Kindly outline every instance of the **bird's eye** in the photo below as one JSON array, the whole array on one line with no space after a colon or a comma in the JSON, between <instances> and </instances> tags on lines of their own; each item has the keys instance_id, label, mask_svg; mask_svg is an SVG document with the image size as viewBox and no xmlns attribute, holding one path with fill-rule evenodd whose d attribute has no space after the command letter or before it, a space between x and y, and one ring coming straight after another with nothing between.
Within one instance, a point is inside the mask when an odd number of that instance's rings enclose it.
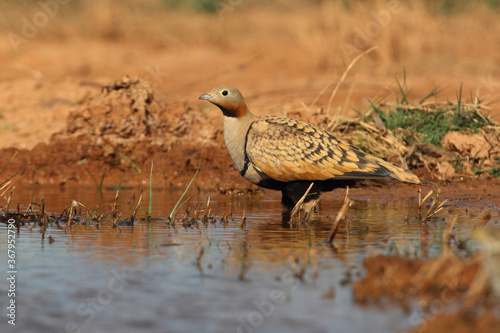
<instances>
[{"instance_id":1,"label":"bird's eye","mask_svg":"<svg viewBox=\"0 0 500 333\"><path fill-rule=\"evenodd\" d=\"M223 90L221 94L224 96L227 96L228 95L228 91L227 90Z\"/></svg>"}]
</instances>

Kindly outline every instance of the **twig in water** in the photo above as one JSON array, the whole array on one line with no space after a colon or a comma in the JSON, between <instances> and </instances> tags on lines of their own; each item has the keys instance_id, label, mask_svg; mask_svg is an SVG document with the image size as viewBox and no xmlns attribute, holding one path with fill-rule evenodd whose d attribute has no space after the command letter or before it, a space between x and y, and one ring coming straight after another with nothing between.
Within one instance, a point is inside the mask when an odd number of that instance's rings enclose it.
<instances>
[{"instance_id":1,"label":"twig in water","mask_svg":"<svg viewBox=\"0 0 500 333\"><path fill-rule=\"evenodd\" d=\"M111 220L113 224L113 227L118 229L121 234L121 229L119 225L118 224L120 217L121 219L122 213L121 213L114 219L116 220Z\"/></svg>"},{"instance_id":2,"label":"twig in water","mask_svg":"<svg viewBox=\"0 0 500 333\"><path fill-rule=\"evenodd\" d=\"M245 211L243 211L243 216L239 225L240 228L244 228L246 224L246 220Z\"/></svg>"},{"instance_id":3,"label":"twig in water","mask_svg":"<svg viewBox=\"0 0 500 333\"><path fill-rule=\"evenodd\" d=\"M345 200L343 205L339 211L337 215L335 220L332 225L329 233L326 239L327 242L330 243L332 242L341 221L345 219L345 216L349 208L353 202L353 201L347 198L346 199L348 200Z\"/></svg>"},{"instance_id":4,"label":"twig in water","mask_svg":"<svg viewBox=\"0 0 500 333\"><path fill-rule=\"evenodd\" d=\"M427 195L425 196L423 200L421 200L421 190L419 187L419 211L422 208L423 204L434 192L433 190L429 191Z\"/></svg>"},{"instance_id":5,"label":"twig in water","mask_svg":"<svg viewBox=\"0 0 500 333\"><path fill-rule=\"evenodd\" d=\"M201 247L197 257L196 260L196 264L197 268L199 271L202 276L204 273L203 269L201 265L201 260L204 254L204 247Z\"/></svg>"},{"instance_id":6,"label":"twig in water","mask_svg":"<svg viewBox=\"0 0 500 333\"><path fill-rule=\"evenodd\" d=\"M439 200L440 191L439 187L436 193L435 193L429 208L427 212L420 222L425 223L426 223L428 219L429 219L440 211L444 208L444 204L449 200L446 199L438 204ZM423 199L422 203L434 192L432 191Z\"/></svg>"},{"instance_id":7,"label":"twig in water","mask_svg":"<svg viewBox=\"0 0 500 333\"><path fill-rule=\"evenodd\" d=\"M451 250L450 245L451 233L454 225L457 219L457 218L456 214L449 219L447 224L443 231L442 236L442 249L443 255L448 255Z\"/></svg>"},{"instance_id":8,"label":"twig in water","mask_svg":"<svg viewBox=\"0 0 500 333\"><path fill-rule=\"evenodd\" d=\"M6 201L6 205L5 212L8 212L9 208L12 198L13 192L15 188L15 186L12 186L9 196L5 199ZM4 192L4 193L8 190L8 186L7 188ZM7 184L11 183L9 182L7 183L5 184ZM3 197L3 192L2 195Z\"/></svg>"},{"instance_id":9,"label":"twig in water","mask_svg":"<svg viewBox=\"0 0 500 333\"><path fill-rule=\"evenodd\" d=\"M302 197L301 197L292 210L290 217L290 222L292 221L297 212L299 212L300 209L302 204L309 193L314 184L315 183L311 183L310 185ZM315 204L313 203L311 210L314 208ZM305 212L308 213L310 212Z\"/></svg>"},{"instance_id":10,"label":"twig in water","mask_svg":"<svg viewBox=\"0 0 500 333\"><path fill-rule=\"evenodd\" d=\"M142 188L141 191L141 193L137 203L134 211L131 217L131 221L137 220L136 219L138 209L142 202L143 192Z\"/></svg>"},{"instance_id":11,"label":"twig in water","mask_svg":"<svg viewBox=\"0 0 500 333\"><path fill-rule=\"evenodd\" d=\"M119 189L117 189L114 202L113 203L111 206L111 215L112 217L116 217L117 215L117 211L116 209L117 205L117 201L119 197Z\"/></svg>"},{"instance_id":12,"label":"twig in water","mask_svg":"<svg viewBox=\"0 0 500 333\"><path fill-rule=\"evenodd\" d=\"M76 208L78 205L77 201L73 200L70 207L69 211L68 220L68 224L69 228L71 226L71 222L73 217L76 217L77 213ZM75 222L77 222L76 219Z\"/></svg>"}]
</instances>

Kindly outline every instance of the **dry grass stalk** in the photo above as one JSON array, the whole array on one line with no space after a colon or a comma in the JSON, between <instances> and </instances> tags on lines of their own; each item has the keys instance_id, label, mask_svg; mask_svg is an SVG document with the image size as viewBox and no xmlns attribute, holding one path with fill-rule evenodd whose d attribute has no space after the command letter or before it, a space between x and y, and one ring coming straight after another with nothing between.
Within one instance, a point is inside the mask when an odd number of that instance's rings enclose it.
<instances>
[{"instance_id":1,"label":"dry grass stalk","mask_svg":"<svg viewBox=\"0 0 500 333\"><path fill-rule=\"evenodd\" d=\"M431 111L437 108L441 108L446 107L450 105L449 101L444 100L442 101L432 101L409 105L402 104L398 104L387 102L378 103L378 105L376 106L392 108L397 108L411 111L412 110L419 110L423 109L426 110ZM461 106L465 108L476 109L491 110L491 107L481 104L476 104L461 102ZM485 120L486 120L482 114L478 114Z\"/></svg>"},{"instance_id":2,"label":"dry grass stalk","mask_svg":"<svg viewBox=\"0 0 500 333\"><path fill-rule=\"evenodd\" d=\"M399 163L406 168L419 167L424 167L432 178L441 180L466 175L500 176L500 165L498 160L500 151L496 148L500 139L500 125L486 125L494 122L480 112L481 110L473 105L460 100L459 105L448 101L425 103L409 104L372 103L371 107L363 114L348 120L326 115L318 123L328 131L341 133L344 140L368 152L385 159L392 163ZM389 113L394 114L395 122L402 122L401 116L408 105L408 113L423 114L431 114L435 112L448 112L455 117L458 111L453 111L458 107L462 109L474 108L474 117L481 117L485 122L477 130L483 137L483 141L489 143L488 151L489 157L480 159L470 155L470 151L462 149L457 153L451 147L440 148L435 146L438 135L426 127L416 128L428 121L430 126L436 126L436 120L431 117L422 116L421 120L405 128L395 126L390 122L385 124L380 113ZM454 131L447 124L443 124L443 129L449 133ZM476 133L474 128L471 132Z\"/></svg>"},{"instance_id":3,"label":"dry grass stalk","mask_svg":"<svg viewBox=\"0 0 500 333\"><path fill-rule=\"evenodd\" d=\"M292 210L289 221L290 225L291 228L292 224L292 220L298 212L299 216L299 221L303 220L302 219L301 212L303 209L304 213L304 221L307 221L310 217L319 200L315 199L311 200L304 204L304 202L306 198L314 184L315 183L311 183L310 185L302 197L301 197Z\"/></svg>"},{"instance_id":4,"label":"dry grass stalk","mask_svg":"<svg viewBox=\"0 0 500 333\"><path fill-rule=\"evenodd\" d=\"M430 218L439 212L444 208L444 204L449 200L446 199L441 202L439 202L440 191L439 187L438 189L435 193L433 191L429 192L422 202L422 204L429 198L432 193L434 193L434 197L433 198L429 208L427 212L420 222L425 223L430 219Z\"/></svg>"},{"instance_id":5,"label":"dry grass stalk","mask_svg":"<svg viewBox=\"0 0 500 333\"><path fill-rule=\"evenodd\" d=\"M351 62L347 67L340 79L337 85L332 93L328 102L327 113L329 116L330 114L330 109L331 103L342 83L343 83L349 72L358 60L362 58L365 55L371 52L376 49L377 49L377 46L374 46L369 49L361 53L351 61Z\"/></svg>"},{"instance_id":6,"label":"dry grass stalk","mask_svg":"<svg viewBox=\"0 0 500 333\"><path fill-rule=\"evenodd\" d=\"M203 216L202 220L203 224L207 225L209 221L210 216L209 216L211 211L210 204L210 196L208 196L206 204L204 209L203 210ZM243 218L241 223L244 223ZM245 212L243 215L245 216Z\"/></svg>"},{"instance_id":7,"label":"dry grass stalk","mask_svg":"<svg viewBox=\"0 0 500 333\"><path fill-rule=\"evenodd\" d=\"M349 103L351 99L352 94L357 83L359 76L359 74L356 74L352 83L350 86L348 93L343 106L342 111L343 112L344 110L348 110L350 104Z\"/></svg>"},{"instance_id":8,"label":"dry grass stalk","mask_svg":"<svg viewBox=\"0 0 500 333\"><path fill-rule=\"evenodd\" d=\"M38 219L38 216L35 211L33 207L34 205L33 201L28 207L28 210L31 210L32 216L35 218L33 219Z\"/></svg>"},{"instance_id":9,"label":"dry grass stalk","mask_svg":"<svg viewBox=\"0 0 500 333\"><path fill-rule=\"evenodd\" d=\"M1 168L3 169L0 169L0 173L1 173L6 169L8 165L10 165L15 158L18 152L16 151L9 161Z\"/></svg>"},{"instance_id":10,"label":"dry grass stalk","mask_svg":"<svg viewBox=\"0 0 500 333\"><path fill-rule=\"evenodd\" d=\"M137 216L137 212L140 205L142 201L143 195L143 191L141 188L141 193L137 202L136 206L132 215L131 218L132 221L135 221Z\"/></svg>"},{"instance_id":11,"label":"dry grass stalk","mask_svg":"<svg viewBox=\"0 0 500 333\"><path fill-rule=\"evenodd\" d=\"M330 115L330 111L329 113L331 102L335 96L340 86L344 81L348 73L352 68L357 61L365 55L377 48L377 46L375 46L361 53L351 61L351 62L347 67L336 86L330 97L328 105L327 114ZM320 97L335 81L335 79L333 79L325 85L325 86L318 94L310 105L308 109L311 109L316 103Z\"/></svg>"},{"instance_id":12,"label":"dry grass stalk","mask_svg":"<svg viewBox=\"0 0 500 333\"><path fill-rule=\"evenodd\" d=\"M4 210L7 212L8 212L10 206L11 200L12 202L12 197L15 187L16 186L12 186L9 196L5 198L6 197L4 197L6 201L6 205ZM9 189L7 187L3 194L2 195L3 197L4 193Z\"/></svg>"},{"instance_id":13,"label":"dry grass stalk","mask_svg":"<svg viewBox=\"0 0 500 333\"><path fill-rule=\"evenodd\" d=\"M310 185L302 197L301 197L292 210L290 219L292 219L298 211L299 211L302 204L309 193L314 184L315 183L311 183Z\"/></svg>"},{"instance_id":14,"label":"dry grass stalk","mask_svg":"<svg viewBox=\"0 0 500 333\"><path fill-rule=\"evenodd\" d=\"M207 211L205 208L203 217L202 222L205 227L208 226L209 223L211 218L213 218L213 216L210 216L211 210L211 208L210 207ZM242 223L246 223L243 221L242 219ZM245 217L244 218L245 220Z\"/></svg>"},{"instance_id":15,"label":"dry grass stalk","mask_svg":"<svg viewBox=\"0 0 500 333\"><path fill-rule=\"evenodd\" d=\"M6 181L5 183L0 186L0 191L4 190L5 191L1 193L0 196L4 196L5 194L5 192L7 192L9 188L9 186L11 182L12 181Z\"/></svg>"},{"instance_id":16,"label":"dry grass stalk","mask_svg":"<svg viewBox=\"0 0 500 333\"><path fill-rule=\"evenodd\" d=\"M72 219L75 218L76 218L77 214L76 208L78 205L77 201L75 200L73 200L70 207L69 211L68 220L68 226L71 226ZM75 221L76 223L76 220Z\"/></svg>"},{"instance_id":17,"label":"dry grass stalk","mask_svg":"<svg viewBox=\"0 0 500 333\"><path fill-rule=\"evenodd\" d=\"M337 231L341 221L345 220L345 217L350 206L352 205L353 201L348 198L347 193L347 189L346 194L346 195L343 206L342 206L337 215L332 225L329 233L327 237L326 236L326 241L327 243L331 243Z\"/></svg>"},{"instance_id":18,"label":"dry grass stalk","mask_svg":"<svg viewBox=\"0 0 500 333\"><path fill-rule=\"evenodd\" d=\"M442 233L442 254L443 256L447 256L452 250L450 247L451 236L452 230L455 224L457 219L457 215L454 215L449 219L447 224Z\"/></svg>"},{"instance_id":19,"label":"dry grass stalk","mask_svg":"<svg viewBox=\"0 0 500 333\"><path fill-rule=\"evenodd\" d=\"M419 194L418 203L418 209L421 216L421 212L424 202L434 193L433 190L430 190L424 198L422 201L421 196L421 189L420 186L418 190Z\"/></svg>"},{"instance_id":20,"label":"dry grass stalk","mask_svg":"<svg viewBox=\"0 0 500 333\"><path fill-rule=\"evenodd\" d=\"M419 214L421 210L422 201L421 198L421 187L418 187L418 204Z\"/></svg>"},{"instance_id":21,"label":"dry grass stalk","mask_svg":"<svg viewBox=\"0 0 500 333\"><path fill-rule=\"evenodd\" d=\"M41 211L41 219L40 221L45 228L47 227L50 220L51 220L47 213L45 211L45 205L44 198L42 198Z\"/></svg>"},{"instance_id":22,"label":"dry grass stalk","mask_svg":"<svg viewBox=\"0 0 500 333\"><path fill-rule=\"evenodd\" d=\"M119 189L117 189L115 196L114 202L112 203L111 208L111 215L112 217L116 217L117 215L117 201L119 197Z\"/></svg>"},{"instance_id":23,"label":"dry grass stalk","mask_svg":"<svg viewBox=\"0 0 500 333\"><path fill-rule=\"evenodd\" d=\"M349 198L349 186L347 186L346 189L345 198L344 196L344 201L347 201Z\"/></svg>"},{"instance_id":24,"label":"dry grass stalk","mask_svg":"<svg viewBox=\"0 0 500 333\"><path fill-rule=\"evenodd\" d=\"M114 221L112 218L113 228L117 228L121 233L121 229L119 225L118 224L119 221L122 215L122 213L118 214L114 219Z\"/></svg>"},{"instance_id":25,"label":"dry grass stalk","mask_svg":"<svg viewBox=\"0 0 500 333\"><path fill-rule=\"evenodd\" d=\"M78 205L84 208L87 212L87 217L90 218L93 216L93 212L85 205L80 202L77 202ZM99 206L95 206L97 207L93 210L96 211L98 207Z\"/></svg>"},{"instance_id":26,"label":"dry grass stalk","mask_svg":"<svg viewBox=\"0 0 500 333\"><path fill-rule=\"evenodd\" d=\"M245 211L243 211L243 215L241 221L239 225L239 226L242 230L244 228L246 224L246 220Z\"/></svg>"}]
</instances>

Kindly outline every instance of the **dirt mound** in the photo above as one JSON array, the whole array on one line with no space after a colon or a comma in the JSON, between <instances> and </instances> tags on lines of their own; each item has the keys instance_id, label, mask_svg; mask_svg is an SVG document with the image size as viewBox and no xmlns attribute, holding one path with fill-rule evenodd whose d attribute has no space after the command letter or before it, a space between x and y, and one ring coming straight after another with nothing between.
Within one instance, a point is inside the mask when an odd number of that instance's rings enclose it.
<instances>
[{"instance_id":1,"label":"dirt mound","mask_svg":"<svg viewBox=\"0 0 500 333\"><path fill-rule=\"evenodd\" d=\"M108 86L103 87L101 94L89 100L80 108L70 114L68 118L68 128L57 137L85 135L95 139L98 145L110 144L117 147L130 147L132 142L144 140L148 138L153 142L156 137L163 136L171 125L163 119L158 119L162 110L155 98L152 86L148 83L136 78L125 77Z\"/></svg>"},{"instance_id":2,"label":"dirt mound","mask_svg":"<svg viewBox=\"0 0 500 333\"><path fill-rule=\"evenodd\" d=\"M27 181L35 183L59 183L64 184L69 181L89 183L100 181L104 177L105 186L117 185L120 181L126 179L129 184L143 183L149 179L150 160L154 160L155 187L182 186L193 176L201 160L202 166L200 170L201 176L197 180L198 185L208 189L231 181L231 177L225 176L225 170L233 164L223 145L222 130L218 113L209 114L188 103L169 103L162 95L158 96L151 84L138 78L125 77L109 85L103 86L101 92L87 99L77 108L72 111L68 117L66 129L53 135L48 144L39 144L30 151L21 151L16 160L16 168L30 160L31 164L24 174L28 174ZM14 151L7 150L7 156Z\"/></svg>"},{"instance_id":3,"label":"dirt mound","mask_svg":"<svg viewBox=\"0 0 500 333\"><path fill-rule=\"evenodd\" d=\"M55 134L50 144L54 144L77 138L93 148L98 147L102 149L102 154L106 161L114 166L122 164L134 165L136 163L142 164L153 153L170 151L173 145L181 138L185 141L188 130L198 125L203 117L201 113L188 106L171 106L164 100L158 99L152 86L149 82L136 78L125 77L120 80L103 87L101 93L89 99L79 108L70 113L67 123L67 129L59 133ZM198 136L189 138L197 142L203 138Z\"/></svg>"},{"instance_id":4,"label":"dirt mound","mask_svg":"<svg viewBox=\"0 0 500 333\"><path fill-rule=\"evenodd\" d=\"M365 259L366 276L354 283L353 289L356 301L361 304L378 303L383 298L390 298L410 311L412 303L418 307L409 312L409 325L414 326L411 332L439 332L443 331L468 332L497 332L500 321L496 314L498 310L498 303L491 295L489 284L482 262L482 254L477 254L469 258L461 258L449 253L437 258L424 259L395 256L381 256L369 257Z\"/></svg>"},{"instance_id":5,"label":"dirt mound","mask_svg":"<svg viewBox=\"0 0 500 333\"><path fill-rule=\"evenodd\" d=\"M200 175L195 183L204 190L244 189L255 188L239 176L224 145L220 112L214 111L205 112L196 100L171 102L157 91L152 84L144 80L127 76L115 82L102 86L101 91L82 100L79 106L70 111L65 129L53 135L47 143L40 143L30 151L21 151L12 167L18 170L30 160L31 164L23 173L22 180L32 183L65 183L73 181L78 183L97 184L103 179L104 186L114 186L122 183L131 185L149 182L149 167L154 160L154 182L157 187L183 187L190 180L201 161ZM295 114L291 116L323 127L363 150L381 157L391 162L414 170L425 179L450 179L457 175L470 177L477 175L492 176L500 174L499 154L500 131L498 126L491 126L476 133L465 133L452 131L443 136L440 146L418 142L419 135L412 134L414 141L408 143L409 129L388 130L374 112L349 121L327 115L319 108L319 112ZM14 153L14 149L4 150L4 164Z\"/></svg>"},{"instance_id":6,"label":"dirt mound","mask_svg":"<svg viewBox=\"0 0 500 333\"><path fill-rule=\"evenodd\" d=\"M365 258L364 265L367 271L365 277L357 281L354 285L355 300L360 303L367 303L382 297L390 297L405 304L418 294L419 298L428 302L432 300L438 290L443 290L454 297L454 301L467 296L465 292L479 274L483 274L481 265L480 256L464 260L454 257L423 259L394 256L376 256ZM480 291L485 293L483 285Z\"/></svg>"}]
</instances>

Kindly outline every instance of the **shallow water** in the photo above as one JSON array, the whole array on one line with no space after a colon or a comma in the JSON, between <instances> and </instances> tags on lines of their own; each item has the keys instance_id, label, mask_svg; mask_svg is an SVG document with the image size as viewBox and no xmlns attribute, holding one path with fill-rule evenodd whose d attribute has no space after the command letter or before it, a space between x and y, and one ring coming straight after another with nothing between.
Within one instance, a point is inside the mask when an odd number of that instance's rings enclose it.
<instances>
[{"instance_id":1,"label":"shallow water","mask_svg":"<svg viewBox=\"0 0 500 333\"><path fill-rule=\"evenodd\" d=\"M449 213L449 206L423 227L417 220L417 197L396 201L369 199L356 200L348 213L348 224L341 226L332 246L323 242L343 201L326 195L309 225L287 225L281 222L279 195L273 194L261 200L211 198L211 211L217 218L217 222L185 228L178 222L174 228L165 221L179 195L154 191L153 222L138 221L135 225L112 228L110 222L103 223L101 227L52 225L44 232L34 223L21 225L16 240L17 283L16 288L16 327L8 325L6 315L0 322L0 332L277 332L303 331L312 332L382 332L397 331L412 326L412 313L386 303L375 307L361 307L354 302L351 281L363 275L362 262L367 255L404 253L420 256L434 256L440 253L439 239ZM75 198L91 209L98 204L107 213L116 193L107 190L101 197L95 190L50 188L33 190L16 190L15 202L28 202L43 196L48 209L59 213ZM458 214L456 233L459 238L470 239L472 228L481 220L481 212L453 207L454 213ZM139 194L139 190L121 190L117 210L127 218L134 210ZM203 195L184 204L178 217L189 206L193 212L195 199L206 201ZM233 214L226 225L220 223L221 216L229 211ZM0 293L6 301L8 283L0 283ZM7 237L0 238L0 248L6 253ZM499 223L500 219L497 210L492 215L491 224ZM474 249L479 245L473 240L467 242L469 248ZM309 262L299 280L300 269ZM245 226L239 226L244 214L246 221ZM2 223L0 228L5 235L7 227ZM326 296L333 286L333 297Z\"/></svg>"}]
</instances>

